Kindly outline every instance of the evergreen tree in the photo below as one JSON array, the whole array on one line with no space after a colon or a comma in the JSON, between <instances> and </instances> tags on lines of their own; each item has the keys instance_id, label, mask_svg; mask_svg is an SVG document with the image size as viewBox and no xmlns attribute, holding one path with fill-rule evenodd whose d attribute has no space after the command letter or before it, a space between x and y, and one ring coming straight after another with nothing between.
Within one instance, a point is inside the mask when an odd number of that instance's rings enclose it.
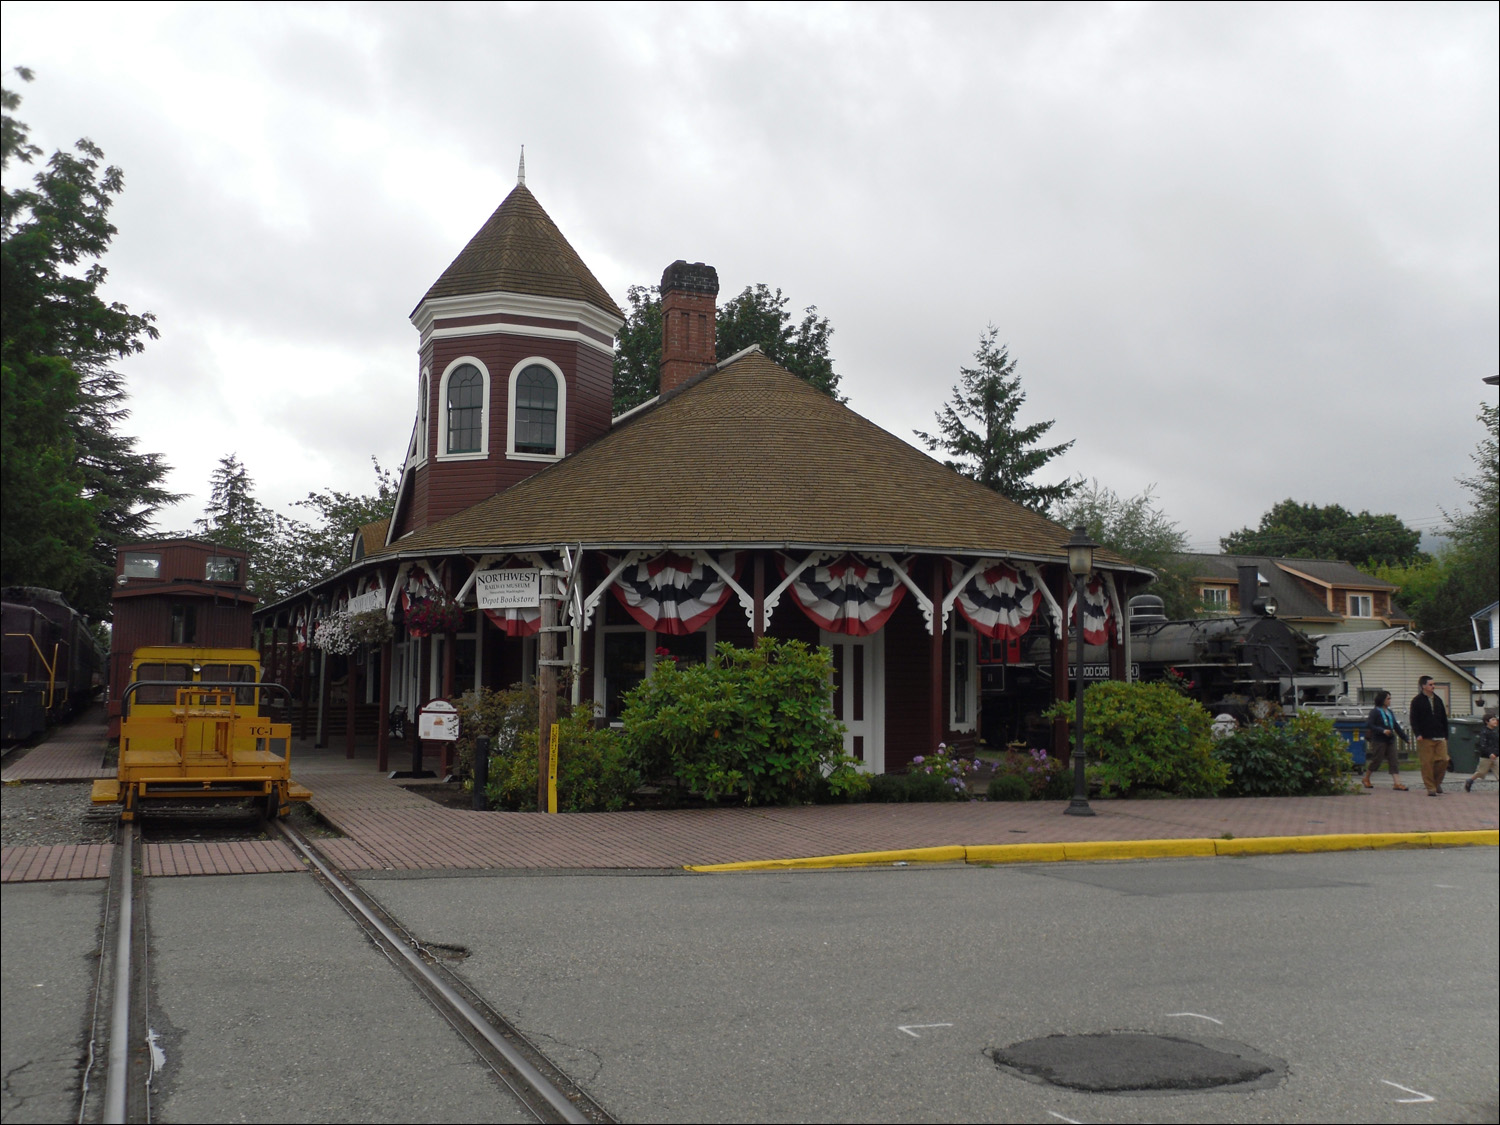
<instances>
[{"instance_id":1,"label":"evergreen tree","mask_svg":"<svg viewBox=\"0 0 1500 1125\"><path fill-rule=\"evenodd\" d=\"M120 303L108 304L97 293L108 274L100 262L116 230L107 215L124 182L119 168L102 166L103 151L84 138L73 152L57 151L26 188L0 184L0 364L4 384L0 404L0 582L59 588L80 611L97 619L108 615L115 548L122 538L138 537L159 505L176 498L159 487L168 468L157 455L142 454L115 428L126 416L123 382L110 364L143 348L157 333L150 314L134 315ZM1 91L0 167L9 172L12 161L30 165L41 152L14 113L22 99L11 90ZM32 73L19 67L16 74L30 82Z\"/></svg>"},{"instance_id":2,"label":"evergreen tree","mask_svg":"<svg viewBox=\"0 0 1500 1125\"><path fill-rule=\"evenodd\" d=\"M975 367L960 368L961 383L954 387L952 401L937 414L938 434L914 431L930 451L946 453L948 467L1045 516L1054 504L1070 499L1083 486L1081 481L1065 480L1055 484L1036 484L1031 478L1047 464L1073 446L1073 441L1045 448L1036 444L1053 428L1054 420L1019 427L1017 417L1026 397L1006 345L997 345L997 329L991 324L984 333L975 355Z\"/></svg>"},{"instance_id":3,"label":"evergreen tree","mask_svg":"<svg viewBox=\"0 0 1500 1125\"><path fill-rule=\"evenodd\" d=\"M833 368L829 350L832 328L827 318L818 316L816 306L805 308L802 319L794 325L787 299L779 288L773 292L764 284L750 286L716 310L716 356L723 359L757 343L770 359L839 401L838 388L840 378ZM662 340L661 301L658 287L633 286L626 292L630 307L618 337L614 373L614 413L619 414L657 395L659 387Z\"/></svg>"}]
</instances>

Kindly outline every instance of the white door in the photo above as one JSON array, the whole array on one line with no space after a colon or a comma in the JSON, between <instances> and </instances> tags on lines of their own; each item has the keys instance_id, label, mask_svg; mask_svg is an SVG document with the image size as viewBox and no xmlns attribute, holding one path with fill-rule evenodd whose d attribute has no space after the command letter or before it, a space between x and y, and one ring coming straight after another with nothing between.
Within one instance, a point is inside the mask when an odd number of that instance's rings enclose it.
<instances>
[{"instance_id":1,"label":"white door","mask_svg":"<svg viewBox=\"0 0 1500 1125\"><path fill-rule=\"evenodd\" d=\"M864 770L871 773L884 773L883 630L869 637L854 637L826 632L821 633L820 643L831 649L833 660L833 714L846 728L844 743L845 752L860 761Z\"/></svg>"}]
</instances>

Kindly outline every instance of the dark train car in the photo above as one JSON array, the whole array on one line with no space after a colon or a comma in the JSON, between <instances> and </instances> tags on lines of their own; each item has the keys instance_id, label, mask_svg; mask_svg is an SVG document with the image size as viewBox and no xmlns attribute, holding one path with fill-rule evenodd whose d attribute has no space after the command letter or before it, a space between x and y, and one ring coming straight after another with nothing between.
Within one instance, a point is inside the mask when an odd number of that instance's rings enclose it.
<instances>
[{"instance_id":1,"label":"dark train car","mask_svg":"<svg viewBox=\"0 0 1500 1125\"><path fill-rule=\"evenodd\" d=\"M88 707L101 685L102 658L89 623L56 591L32 587L6 587L0 595L4 637L0 664L3 668L3 725L0 738L7 746L24 741L42 732L49 724L61 721Z\"/></svg>"},{"instance_id":2,"label":"dark train car","mask_svg":"<svg viewBox=\"0 0 1500 1125\"><path fill-rule=\"evenodd\" d=\"M130 681L132 654L142 646L180 645L190 648L251 648L255 597L247 588L247 553L200 540L174 539L125 544L118 550L113 599L113 627L109 666L109 705L110 737L118 736L123 692Z\"/></svg>"},{"instance_id":3,"label":"dark train car","mask_svg":"<svg viewBox=\"0 0 1500 1125\"><path fill-rule=\"evenodd\" d=\"M1266 612L1246 616L1168 621L1160 612L1160 599L1145 595L1131 600L1131 661L1139 666L1141 679L1147 682L1179 677L1186 690L1212 710L1235 712L1237 707L1259 700L1282 702L1289 681L1316 675L1316 644L1305 635Z\"/></svg>"}]
</instances>

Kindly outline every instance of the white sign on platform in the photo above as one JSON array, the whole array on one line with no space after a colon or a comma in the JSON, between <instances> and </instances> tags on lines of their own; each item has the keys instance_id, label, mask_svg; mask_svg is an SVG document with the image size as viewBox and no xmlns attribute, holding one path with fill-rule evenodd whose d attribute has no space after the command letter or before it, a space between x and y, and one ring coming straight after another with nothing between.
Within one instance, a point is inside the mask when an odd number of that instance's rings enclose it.
<instances>
[{"instance_id":1,"label":"white sign on platform","mask_svg":"<svg viewBox=\"0 0 1500 1125\"><path fill-rule=\"evenodd\" d=\"M351 598L348 604L348 610L351 614L384 609L386 604L386 595L384 589L375 589Z\"/></svg>"},{"instance_id":2,"label":"white sign on platform","mask_svg":"<svg viewBox=\"0 0 1500 1125\"><path fill-rule=\"evenodd\" d=\"M540 570L535 568L523 569L504 569L481 572L476 577L476 590L479 609L493 610L536 608L540 606Z\"/></svg>"},{"instance_id":3,"label":"white sign on platform","mask_svg":"<svg viewBox=\"0 0 1500 1125\"><path fill-rule=\"evenodd\" d=\"M433 700L424 706L419 714L419 724L418 737L423 740L444 741L456 741L459 735L459 717L453 704L443 700Z\"/></svg>"}]
</instances>

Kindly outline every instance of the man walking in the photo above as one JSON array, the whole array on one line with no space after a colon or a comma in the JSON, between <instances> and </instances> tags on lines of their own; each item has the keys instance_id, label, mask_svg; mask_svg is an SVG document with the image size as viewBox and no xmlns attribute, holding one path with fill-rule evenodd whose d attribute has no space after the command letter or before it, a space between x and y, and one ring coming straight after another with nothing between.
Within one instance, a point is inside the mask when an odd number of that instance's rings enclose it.
<instances>
[{"instance_id":1,"label":"man walking","mask_svg":"<svg viewBox=\"0 0 1500 1125\"><path fill-rule=\"evenodd\" d=\"M1419 680L1419 693L1412 701L1409 714L1411 730L1416 739L1422 781L1430 797L1443 793L1442 782L1450 762L1447 749L1448 719L1443 699L1436 694L1432 676L1422 676Z\"/></svg>"}]
</instances>

